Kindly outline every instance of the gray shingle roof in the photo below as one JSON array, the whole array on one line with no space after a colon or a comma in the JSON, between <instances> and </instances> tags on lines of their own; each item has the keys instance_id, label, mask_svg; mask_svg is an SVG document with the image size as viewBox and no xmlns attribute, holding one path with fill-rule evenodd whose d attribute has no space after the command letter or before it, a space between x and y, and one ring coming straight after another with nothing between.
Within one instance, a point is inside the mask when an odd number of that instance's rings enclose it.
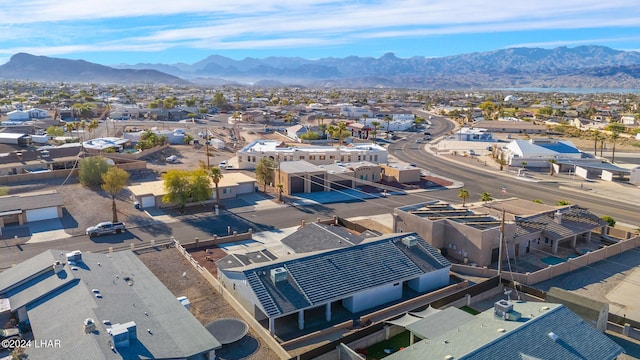
<instances>
[{"instance_id":1,"label":"gray shingle roof","mask_svg":"<svg viewBox=\"0 0 640 360\"><path fill-rule=\"evenodd\" d=\"M350 232L345 228L338 226L333 226L317 223L310 223L280 241L297 253L301 253L333 249L351 246L361 243L363 238Z\"/></svg>"},{"instance_id":2,"label":"gray shingle roof","mask_svg":"<svg viewBox=\"0 0 640 360\"><path fill-rule=\"evenodd\" d=\"M14 210L25 210L38 209L47 207L60 206L64 204L62 197L57 191L52 190L50 191L46 191L26 193L12 195L8 195L0 197L0 212Z\"/></svg>"},{"instance_id":3,"label":"gray shingle roof","mask_svg":"<svg viewBox=\"0 0 640 360\"><path fill-rule=\"evenodd\" d=\"M250 285L260 301L268 316L280 315L324 303L333 299L338 299L363 290L389 283L419 276L432 271L450 266L449 261L413 232L400 235L395 234L349 247L337 249L243 271ZM288 273L287 280L274 285L270 279L270 269L284 267ZM415 236L419 245L408 248L400 241L407 236Z\"/></svg>"}]
</instances>

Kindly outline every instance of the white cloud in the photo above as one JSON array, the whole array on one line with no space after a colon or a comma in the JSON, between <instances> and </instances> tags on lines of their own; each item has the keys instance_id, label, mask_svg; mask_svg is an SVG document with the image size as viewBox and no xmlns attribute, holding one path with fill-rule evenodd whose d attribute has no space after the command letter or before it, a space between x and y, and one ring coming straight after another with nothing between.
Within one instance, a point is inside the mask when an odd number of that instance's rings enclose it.
<instances>
[{"instance_id":1,"label":"white cloud","mask_svg":"<svg viewBox=\"0 0 640 360\"><path fill-rule=\"evenodd\" d=\"M350 1L324 0L238 0L234 1L186 0L179 1L129 0L91 1L89 6L86 0L27 0L19 2L13 1L0 7L0 15L3 19L0 29L0 55L23 51L46 55L58 55L76 52L125 51L159 51L178 46L206 49L278 48L343 44L361 39L438 36L456 34L478 34L520 31L632 26L640 24L636 0L568 0L561 2L554 0L542 0L518 2L502 0L479 2L475 0L372 0ZM586 40L569 39L556 42L563 45L585 43Z\"/></svg>"}]
</instances>

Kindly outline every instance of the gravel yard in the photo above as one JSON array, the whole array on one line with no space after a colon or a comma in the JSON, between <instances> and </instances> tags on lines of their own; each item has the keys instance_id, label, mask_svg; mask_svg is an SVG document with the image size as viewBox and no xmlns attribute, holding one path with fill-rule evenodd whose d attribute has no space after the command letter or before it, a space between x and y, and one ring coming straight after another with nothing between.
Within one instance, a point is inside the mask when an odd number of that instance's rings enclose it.
<instances>
[{"instance_id":1,"label":"gravel yard","mask_svg":"<svg viewBox=\"0 0 640 360\"><path fill-rule=\"evenodd\" d=\"M204 325L214 320L222 318L241 318L239 314L229 305L175 248L171 248L158 251L151 251L138 254L141 260L163 283L175 296L187 296L191 304L191 313ZM242 359L253 360L275 360L279 358L268 346L264 345L251 327L246 337L236 342L225 346L221 349L216 351L217 358L224 360L238 360ZM181 275L186 272L185 278Z\"/></svg>"}]
</instances>

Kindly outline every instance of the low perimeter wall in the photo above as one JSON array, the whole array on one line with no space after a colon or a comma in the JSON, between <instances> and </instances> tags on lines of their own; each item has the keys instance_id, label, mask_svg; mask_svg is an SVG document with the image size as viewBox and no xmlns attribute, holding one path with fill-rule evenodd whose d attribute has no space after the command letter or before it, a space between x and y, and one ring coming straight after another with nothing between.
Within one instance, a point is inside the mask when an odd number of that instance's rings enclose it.
<instances>
[{"instance_id":1,"label":"low perimeter wall","mask_svg":"<svg viewBox=\"0 0 640 360\"><path fill-rule=\"evenodd\" d=\"M534 272L520 273L516 273L505 271L502 272L502 277L506 279L512 279L520 283L528 285L533 285L548 280L552 278L581 268L632 249L640 247L640 234L635 236L597 250L591 251L585 254L575 258L570 258L565 262L556 265L552 265ZM473 276L488 277L497 275L497 270L484 267L475 267L459 264L453 264L451 270Z\"/></svg>"}]
</instances>

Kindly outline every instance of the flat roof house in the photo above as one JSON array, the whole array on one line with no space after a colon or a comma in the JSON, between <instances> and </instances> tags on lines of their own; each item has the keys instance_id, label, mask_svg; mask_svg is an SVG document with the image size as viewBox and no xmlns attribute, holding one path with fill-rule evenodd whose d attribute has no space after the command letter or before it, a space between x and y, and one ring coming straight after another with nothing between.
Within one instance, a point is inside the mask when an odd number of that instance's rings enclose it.
<instances>
[{"instance_id":1,"label":"flat roof house","mask_svg":"<svg viewBox=\"0 0 640 360\"><path fill-rule=\"evenodd\" d=\"M0 299L10 306L1 309L5 316L9 314L12 323L22 329L31 328L22 337L32 339L34 346L25 348L25 353L30 360L49 359L83 360L88 359L187 359L194 360L215 358L215 352L221 345L132 252L127 251L105 254L48 250L3 272L0 277Z\"/></svg>"},{"instance_id":2,"label":"flat roof house","mask_svg":"<svg viewBox=\"0 0 640 360\"><path fill-rule=\"evenodd\" d=\"M394 209L394 231L415 231L431 245L441 250L443 254L464 263L473 263L479 266L487 266L498 261L502 211L505 211L504 239L507 239L507 253L510 258L516 258L536 249L556 253L562 243L576 250L579 240L588 243L591 238L591 232L596 231L607 224L588 210L575 205L567 206L549 206L515 198L488 202L480 205L463 207L440 201L434 201L401 207Z\"/></svg>"},{"instance_id":3,"label":"flat roof house","mask_svg":"<svg viewBox=\"0 0 640 360\"><path fill-rule=\"evenodd\" d=\"M417 293L421 293L448 285L450 264L439 252L414 233L388 235L366 239L351 246L294 256L290 258L238 267L236 263L229 264L222 260L217 262L218 276L223 286L259 321L265 320L272 335L277 333L276 326L295 319L300 330L305 329L305 312L321 310L327 323L331 321L333 308L339 307L351 313L358 313L402 298L405 285Z\"/></svg>"}]
</instances>

